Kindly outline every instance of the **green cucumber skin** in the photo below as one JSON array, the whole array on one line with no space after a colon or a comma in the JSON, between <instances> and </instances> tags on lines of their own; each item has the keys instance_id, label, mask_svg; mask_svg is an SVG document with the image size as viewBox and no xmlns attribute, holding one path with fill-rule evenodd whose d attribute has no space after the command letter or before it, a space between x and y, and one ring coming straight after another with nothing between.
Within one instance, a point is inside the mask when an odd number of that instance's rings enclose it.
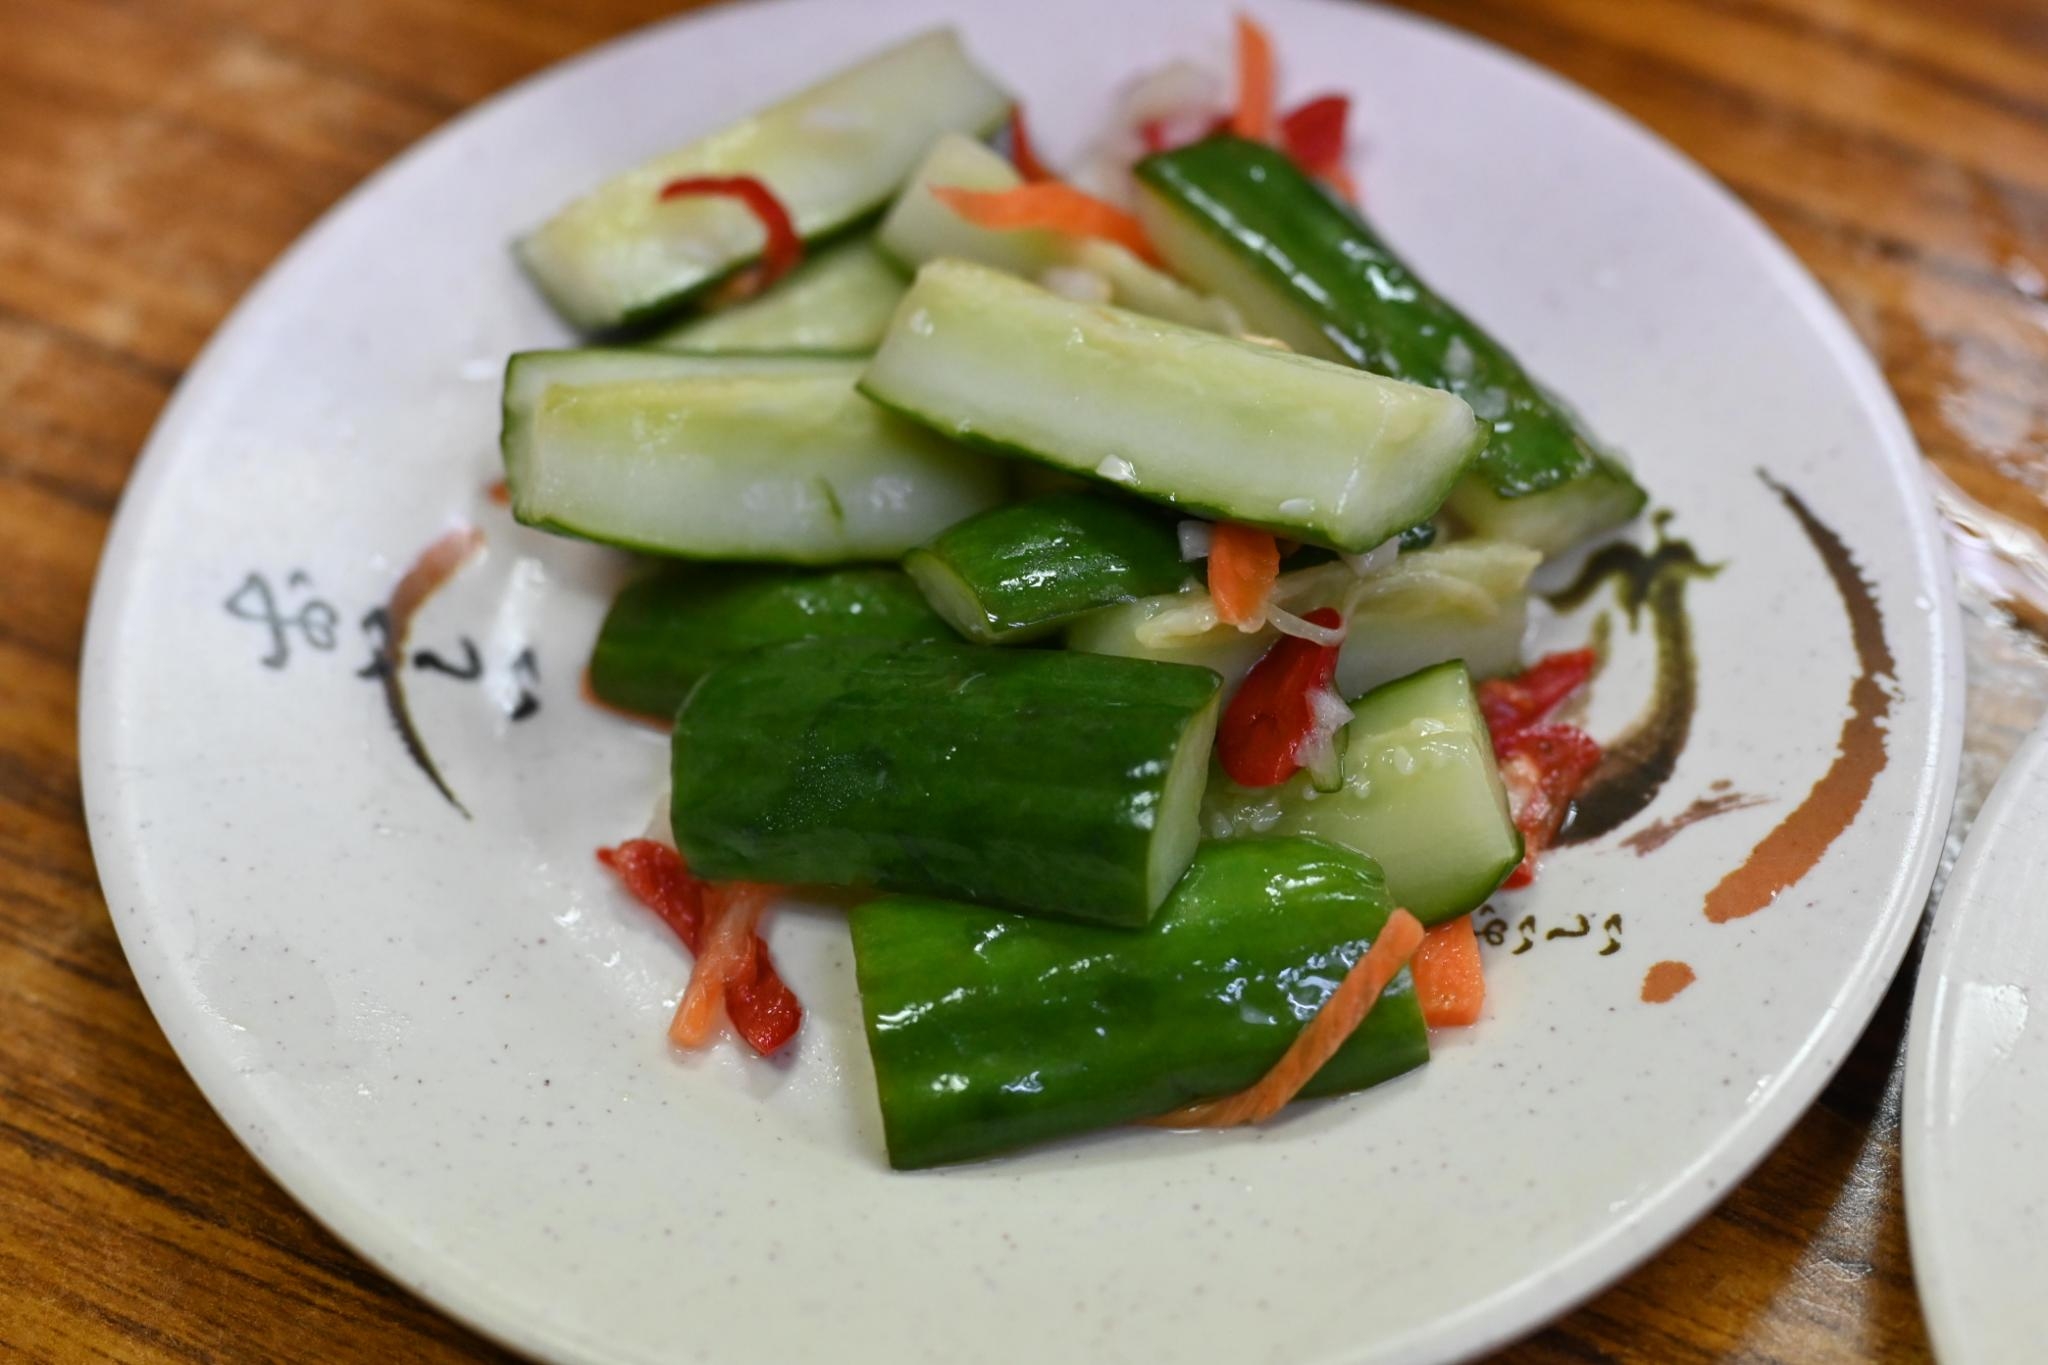
<instances>
[{"instance_id":1,"label":"green cucumber skin","mask_svg":"<svg viewBox=\"0 0 2048 1365\"><path fill-rule=\"evenodd\" d=\"M695 869L707 878L854 886L936 895L1128 926L1147 923L1192 855L1198 832L1200 782L1213 734L1220 680L1208 670L1050 651L822 639L752 653L707 673L680 708L674 730L672 818L676 842Z\"/></svg>"},{"instance_id":2,"label":"green cucumber skin","mask_svg":"<svg viewBox=\"0 0 2048 1365\"><path fill-rule=\"evenodd\" d=\"M1639 512L1647 497L1616 459L1599 448L1568 411L1545 392L1504 347L1416 277L1351 207L1336 199L1274 148L1221 136L1148 157L1134 171L1156 209L1179 217L1224 243L1323 338L1331 355L1385 375L1449 390L1468 400L1493 429L1470 478L1502 502L1523 499L1586 480L1608 485L1607 495L1584 509L1594 520L1573 527L1573 540L1626 520Z\"/></svg>"},{"instance_id":3,"label":"green cucumber skin","mask_svg":"<svg viewBox=\"0 0 2048 1365\"><path fill-rule=\"evenodd\" d=\"M1367 858L1310 839L1274 839L1205 846L1151 926L1136 932L1018 917L971 905L903 896L869 903L850 912L855 966L891 1165L906 1170L972 1160L1031 1144L1160 1115L1187 1103L1241 1090L1271 1068L1385 923L1392 906L1379 871ZM1367 1088L1426 1063L1429 1038L1405 970L1388 987L1361 1026L1309 1083L1304 1095L1329 1095Z\"/></svg>"},{"instance_id":4,"label":"green cucumber skin","mask_svg":"<svg viewBox=\"0 0 2048 1365\"><path fill-rule=\"evenodd\" d=\"M902 571L880 567L816 571L742 565L675 565L631 583L615 599L600 630L589 666L590 687L599 699L616 708L670 722L692 686L710 669L757 648L828 636L915 641L946 641L953 633Z\"/></svg>"},{"instance_id":5,"label":"green cucumber skin","mask_svg":"<svg viewBox=\"0 0 2048 1365\"><path fill-rule=\"evenodd\" d=\"M1355 703L1344 758L1346 785L1331 793L1316 792L1306 772L1265 791L1246 791L1218 775L1209 786L1210 812L1261 836L1277 834L1325 839L1371 858L1383 869L1392 896L1427 926L1476 910L1522 860L1523 840L1512 818L1469 674L1462 663L1452 660L1382 685Z\"/></svg>"},{"instance_id":6,"label":"green cucumber skin","mask_svg":"<svg viewBox=\"0 0 2048 1365\"><path fill-rule=\"evenodd\" d=\"M1171 521L1152 509L1095 493L1054 493L987 511L954 526L906 558L905 565L939 610L963 634L980 643L1015 643L1043 636L1081 614L1103 605L1174 590L1190 573L1180 559L1177 533Z\"/></svg>"}]
</instances>

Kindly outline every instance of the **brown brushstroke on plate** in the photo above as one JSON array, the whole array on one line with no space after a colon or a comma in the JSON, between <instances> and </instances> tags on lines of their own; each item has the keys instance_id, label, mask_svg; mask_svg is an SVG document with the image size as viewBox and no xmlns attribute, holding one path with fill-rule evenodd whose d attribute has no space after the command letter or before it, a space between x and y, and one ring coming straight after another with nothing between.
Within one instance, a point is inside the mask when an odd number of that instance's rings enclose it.
<instances>
[{"instance_id":1,"label":"brown brushstroke on plate","mask_svg":"<svg viewBox=\"0 0 2048 1365\"><path fill-rule=\"evenodd\" d=\"M1657 851L1683 830L1714 817L1765 803L1767 798L1725 790L1729 784L1723 782L1715 785L1723 789L1719 794L1699 797L1678 814L1652 823L1621 840L1620 844L1642 857Z\"/></svg>"},{"instance_id":2,"label":"brown brushstroke on plate","mask_svg":"<svg viewBox=\"0 0 2048 1365\"><path fill-rule=\"evenodd\" d=\"M1689 964L1674 960L1664 960L1652 965L1645 974L1640 997L1645 1004L1661 1004L1670 1001L1696 981L1696 974Z\"/></svg>"},{"instance_id":3,"label":"brown brushstroke on plate","mask_svg":"<svg viewBox=\"0 0 2048 1365\"><path fill-rule=\"evenodd\" d=\"M404 683L407 642L413 618L426 601L455 574L484 541L483 533L475 527L463 526L449 530L429 545L397 583L385 608L387 624L382 651L380 677L387 712L409 756L439 792L467 820L471 815L440 773L412 717Z\"/></svg>"},{"instance_id":4,"label":"brown brushstroke on plate","mask_svg":"<svg viewBox=\"0 0 2048 1365\"><path fill-rule=\"evenodd\" d=\"M1773 903L1781 892L1805 876L1854 820L1888 761L1885 727L1893 700L1884 683L1894 678L1896 663L1884 633L1882 614L1873 589L1840 536L1819 520L1797 494L1760 469L1757 476L1780 497L1820 556L1846 610L1859 670L1849 689L1850 716L1843 722L1833 762L1796 808L1758 843L1743 863L1723 878L1707 896L1703 910L1710 922L1721 923L1753 914Z\"/></svg>"},{"instance_id":5,"label":"brown brushstroke on plate","mask_svg":"<svg viewBox=\"0 0 2048 1365\"><path fill-rule=\"evenodd\" d=\"M1703 563L1690 543L1667 536L1670 514L1667 510L1653 518L1658 540L1649 551L1625 542L1606 546L1591 557L1572 584L1547 599L1561 611L1580 606L1609 579L1615 580L1617 600L1634 631L1647 607L1658 656L1652 697L1642 713L1616 738L1606 744L1600 763L1574 803L1573 813L1555 842L1560 845L1583 843L1619 828L1647 808L1669 778L1689 738L1697 697L1697 666L1685 593L1689 581L1715 576L1721 566Z\"/></svg>"}]
</instances>

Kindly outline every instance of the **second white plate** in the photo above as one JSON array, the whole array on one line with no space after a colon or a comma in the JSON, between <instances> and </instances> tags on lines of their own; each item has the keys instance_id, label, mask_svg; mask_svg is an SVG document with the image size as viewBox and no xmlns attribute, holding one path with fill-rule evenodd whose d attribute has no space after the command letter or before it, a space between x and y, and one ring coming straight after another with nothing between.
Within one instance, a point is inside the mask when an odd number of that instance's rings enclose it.
<instances>
[{"instance_id":1,"label":"second white plate","mask_svg":"<svg viewBox=\"0 0 2048 1365\"><path fill-rule=\"evenodd\" d=\"M2040 1159L2048 1140L2048 879L2048 728L2041 729L2018 751L1985 804L1942 896L1916 987L1910 1031L1902 1126L1908 1225L1914 1272L1933 1342L1944 1365L1996 1365L2039 1358L2048 1337L2048 1295L2044 1295L2043 1229L2048 1229L2048 1166Z\"/></svg>"}]
</instances>

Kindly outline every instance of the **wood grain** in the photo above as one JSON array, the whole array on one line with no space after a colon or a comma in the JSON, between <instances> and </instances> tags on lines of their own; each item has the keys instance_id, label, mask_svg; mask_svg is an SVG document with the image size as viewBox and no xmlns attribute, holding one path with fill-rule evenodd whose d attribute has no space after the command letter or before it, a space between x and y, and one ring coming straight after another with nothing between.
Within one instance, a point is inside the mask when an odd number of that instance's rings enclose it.
<instances>
[{"instance_id":1,"label":"wood grain","mask_svg":"<svg viewBox=\"0 0 2048 1365\"><path fill-rule=\"evenodd\" d=\"M34 1360L476 1360L500 1354L382 1279L295 1208L229 1136L176 1064L127 971L99 893L82 826L74 722L78 650L97 551L135 453L179 374L242 291L326 206L393 154L475 100L563 56L673 9L662 0L546 5L533 0L8 0L0 6L0 1021L0 1356ZM2048 535L2048 11L2034 0L1528 0L1419 0L1416 8L1504 43L1600 93L1681 146L1741 194L1817 272L1881 361L1929 457L1973 508ZM1898 1173L1898 1067L1905 995L1897 988L1846 1067L1777 1153L1691 1233L1618 1286L1506 1355L1513 1362L1914 1360L1928 1355L1907 1264ZM1997 678L2040 660L1988 588L1973 595L1972 659ZM1972 770L1981 782L2038 709L2005 692L1973 694Z\"/></svg>"}]
</instances>

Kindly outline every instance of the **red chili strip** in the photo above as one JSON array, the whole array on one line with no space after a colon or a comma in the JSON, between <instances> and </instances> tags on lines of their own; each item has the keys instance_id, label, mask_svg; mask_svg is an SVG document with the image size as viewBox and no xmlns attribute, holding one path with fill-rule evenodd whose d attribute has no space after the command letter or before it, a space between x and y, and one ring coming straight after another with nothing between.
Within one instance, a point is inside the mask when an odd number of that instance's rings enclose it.
<instances>
[{"instance_id":1,"label":"red chili strip","mask_svg":"<svg viewBox=\"0 0 2048 1365\"><path fill-rule=\"evenodd\" d=\"M635 839L597 851L598 861L617 874L630 894L655 913L694 956L702 948L708 884L691 874L679 851L653 840ZM789 1042L801 1026L804 1009L777 971L764 940L756 933L750 935L744 953L723 982L725 1013L739 1035L762 1056L771 1055Z\"/></svg>"},{"instance_id":2,"label":"red chili strip","mask_svg":"<svg viewBox=\"0 0 2048 1365\"><path fill-rule=\"evenodd\" d=\"M1340 95L1325 95L1307 101L1281 118L1279 128L1281 146L1289 157L1311 174L1321 175L1342 161L1346 141L1346 127L1350 105L1348 97Z\"/></svg>"},{"instance_id":3,"label":"red chili strip","mask_svg":"<svg viewBox=\"0 0 2048 1365\"><path fill-rule=\"evenodd\" d=\"M662 201L692 196L721 196L737 199L753 213L766 235L759 266L751 281L751 292L760 293L797 266L803 258L803 242L786 207L762 181L752 176L702 177L674 179L663 186L658 196Z\"/></svg>"},{"instance_id":4,"label":"red chili strip","mask_svg":"<svg viewBox=\"0 0 2048 1365\"><path fill-rule=\"evenodd\" d=\"M1054 180L1059 178L1045 166L1036 153L1034 144L1029 135L1022 105L1017 103L1011 107L1008 126L1010 158L1017 171L1029 182Z\"/></svg>"},{"instance_id":5,"label":"red chili strip","mask_svg":"<svg viewBox=\"0 0 2048 1365\"><path fill-rule=\"evenodd\" d=\"M1477 687L1479 705L1490 730L1497 756L1505 758L1510 742L1523 730L1542 721L1587 683L1597 665L1598 657L1592 648L1549 654L1515 677L1487 680Z\"/></svg>"},{"instance_id":6,"label":"red chili strip","mask_svg":"<svg viewBox=\"0 0 2048 1365\"><path fill-rule=\"evenodd\" d=\"M1602 754L1599 744L1582 730L1562 724L1539 724L1520 729L1507 742L1506 752L1501 754L1501 774L1508 789L1513 817L1524 838L1524 858L1503 885L1511 890L1533 883L1539 855L1551 846L1570 812L1571 803L1599 764Z\"/></svg>"},{"instance_id":7,"label":"red chili strip","mask_svg":"<svg viewBox=\"0 0 2048 1365\"><path fill-rule=\"evenodd\" d=\"M1242 786L1257 788L1278 785L1300 770L1297 751L1316 723L1311 695L1332 684L1339 648L1287 635L1276 642L1251 670L1229 703L1218 729L1217 754L1227 774ZM1343 623L1336 609L1324 607L1303 618L1316 625L1334 629Z\"/></svg>"}]
</instances>

